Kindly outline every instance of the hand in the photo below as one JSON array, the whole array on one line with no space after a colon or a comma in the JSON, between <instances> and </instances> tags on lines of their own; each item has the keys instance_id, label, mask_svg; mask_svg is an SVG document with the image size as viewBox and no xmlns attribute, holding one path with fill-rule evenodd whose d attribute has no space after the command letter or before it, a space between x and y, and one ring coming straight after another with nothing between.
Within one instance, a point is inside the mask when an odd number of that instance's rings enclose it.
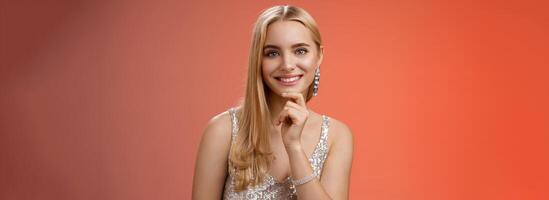
<instances>
[{"instance_id":1,"label":"hand","mask_svg":"<svg viewBox=\"0 0 549 200\"><path fill-rule=\"evenodd\" d=\"M281 131L283 142L286 148L291 147L301 147L301 137L302 131L307 120L309 115L309 112L306 106L304 98L301 93L293 93L282 93L282 97L289 99L284 106L275 122L276 126L282 125L281 127Z\"/></svg>"}]
</instances>

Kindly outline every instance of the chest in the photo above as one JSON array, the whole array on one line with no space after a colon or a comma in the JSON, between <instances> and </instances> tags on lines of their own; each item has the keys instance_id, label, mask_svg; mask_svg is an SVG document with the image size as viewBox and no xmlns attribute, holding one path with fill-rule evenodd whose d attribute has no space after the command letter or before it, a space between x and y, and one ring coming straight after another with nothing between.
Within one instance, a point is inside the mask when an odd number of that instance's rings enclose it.
<instances>
[{"instance_id":1,"label":"chest","mask_svg":"<svg viewBox=\"0 0 549 200\"><path fill-rule=\"evenodd\" d=\"M269 174L277 180L283 180L287 177L291 175L291 171L289 157L287 153L283 143L281 134L279 130L272 130L271 135L270 141L271 145L271 149L274 157L271 165ZM313 151L314 151L320 140L321 132L321 126L319 125L317 126L311 126L305 127L302 133L301 138L301 143L304 151L309 159Z\"/></svg>"}]
</instances>

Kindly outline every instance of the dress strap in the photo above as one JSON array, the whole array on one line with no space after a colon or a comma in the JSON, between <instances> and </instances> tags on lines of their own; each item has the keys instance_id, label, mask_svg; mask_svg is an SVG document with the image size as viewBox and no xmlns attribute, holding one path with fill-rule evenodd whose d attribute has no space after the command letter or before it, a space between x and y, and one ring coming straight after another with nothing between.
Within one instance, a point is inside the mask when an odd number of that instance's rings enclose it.
<instances>
[{"instance_id":1,"label":"dress strap","mask_svg":"<svg viewBox=\"0 0 549 200\"><path fill-rule=\"evenodd\" d=\"M320 177L324 163L327 157L328 151L328 143L327 141L329 132L330 118L324 115L322 115L323 121L321 127L321 132L320 139L311 156L309 159L310 164L313 169L313 171L316 175Z\"/></svg>"},{"instance_id":2,"label":"dress strap","mask_svg":"<svg viewBox=\"0 0 549 200\"><path fill-rule=\"evenodd\" d=\"M231 144L228 157L229 156L230 157L233 147L236 142L236 137L239 129L237 116L236 113L236 109L233 107L232 107L227 111L229 111L231 122ZM229 176L233 176L231 175L234 174L235 170L232 166L232 163L230 162L230 158L228 158L228 172Z\"/></svg>"},{"instance_id":3,"label":"dress strap","mask_svg":"<svg viewBox=\"0 0 549 200\"><path fill-rule=\"evenodd\" d=\"M234 143L239 129L238 124L238 120L236 114L236 109L233 107L232 106L229 110L231 121L232 127L231 131L232 137L232 142Z\"/></svg>"},{"instance_id":4,"label":"dress strap","mask_svg":"<svg viewBox=\"0 0 549 200\"><path fill-rule=\"evenodd\" d=\"M327 146L328 133L329 133L330 118L328 116L324 115L322 115L323 120L321 128L321 134L320 143L322 143Z\"/></svg>"}]
</instances>

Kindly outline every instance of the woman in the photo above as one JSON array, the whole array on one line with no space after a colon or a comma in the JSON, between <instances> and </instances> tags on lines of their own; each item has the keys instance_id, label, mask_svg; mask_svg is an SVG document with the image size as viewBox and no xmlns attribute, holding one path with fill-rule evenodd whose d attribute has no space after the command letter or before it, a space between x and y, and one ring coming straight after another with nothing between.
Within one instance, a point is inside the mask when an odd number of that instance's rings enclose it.
<instances>
[{"instance_id":1,"label":"woman","mask_svg":"<svg viewBox=\"0 0 549 200\"><path fill-rule=\"evenodd\" d=\"M320 34L313 18L303 9L292 6L274 6L262 12L255 24L249 61L246 94L242 104L212 118L203 134L197 156L193 186L193 199L298 199L347 199L352 158L353 144L352 134L346 125L332 118L319 114L308 108L306 103L317 94L323 50Z\"/></svg>"}]
</instances>

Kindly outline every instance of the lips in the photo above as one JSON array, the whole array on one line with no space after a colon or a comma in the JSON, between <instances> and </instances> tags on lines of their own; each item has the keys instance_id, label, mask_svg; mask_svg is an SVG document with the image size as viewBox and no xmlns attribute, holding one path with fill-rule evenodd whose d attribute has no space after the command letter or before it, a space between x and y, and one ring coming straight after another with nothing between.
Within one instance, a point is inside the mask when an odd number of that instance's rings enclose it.
<instances>
[{"instance_id":1,"label":"lips","mask_svg":"<svg viewBox=\"0 0 549 200\"><path fill-rule=\"evenodd\" d=\"M279 81L278 82L278 83L285 86L290 86L294 85L301 79L303 75L299 74L295 74L297 75L287 75L276 77L274 78Z\"/></svg>"}]
</instances>

